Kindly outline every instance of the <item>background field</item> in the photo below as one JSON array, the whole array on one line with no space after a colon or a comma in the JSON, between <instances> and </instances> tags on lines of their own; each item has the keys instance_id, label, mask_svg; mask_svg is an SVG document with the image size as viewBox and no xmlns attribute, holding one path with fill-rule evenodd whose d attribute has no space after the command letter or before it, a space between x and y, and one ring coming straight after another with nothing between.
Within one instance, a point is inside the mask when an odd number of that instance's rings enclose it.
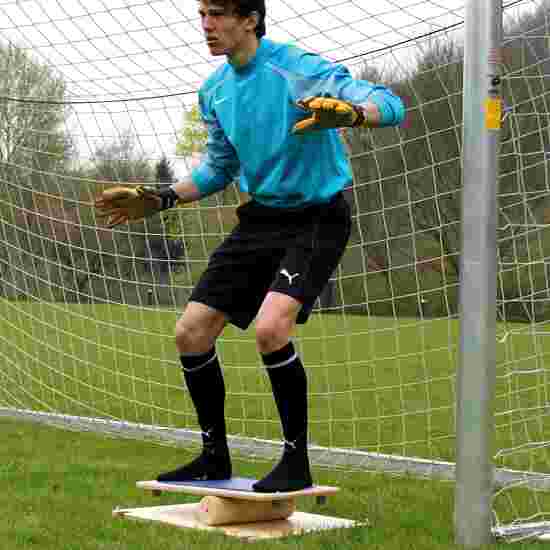
<instances>
[{"instance_id":1,"label":"background field","mask_svg":"<svg viewBox=\"0 0 550 550\"><path fill-rule=\"evenodd\" d=\"M386 318L336 314L315 316L296 333L300 352L308 371L310 401L311 441L320 445L453 461L454 453L454 412L459 322L455 319ZM0 401L9 406L81 416L110 418L163 426L196 428L195 414L187 392L181 389L181 376L172 335L176 317L173 311L134 309L127 306L13 302L0 300L0 333L6 357L11 357L0 373ZM550 350L550 339L543 335L533 336L528 324L500 324L498 334L511 333L498 347L498 375L495 406L497 422L496 449L510 449L524 442L550 440L550 428L537 412L548 403L546 373L539 367ZM256 350L253 331L243 332L228 328L218 349L223 364L228 392L227 413L230 433L269 439L280 439L280 425L267 379ZM543 447L538 451L499 460L501 466L546 471L550 462L550 453ZM510 376L511 369L532 373L524 376Z\"/></svg>"}]
</instances>

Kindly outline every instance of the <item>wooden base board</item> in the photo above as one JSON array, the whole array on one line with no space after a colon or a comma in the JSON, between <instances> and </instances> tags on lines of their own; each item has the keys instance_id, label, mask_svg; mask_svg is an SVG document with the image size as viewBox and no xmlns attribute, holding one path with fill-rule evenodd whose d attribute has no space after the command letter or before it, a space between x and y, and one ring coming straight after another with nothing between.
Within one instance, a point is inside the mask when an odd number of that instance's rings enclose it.
<instances>
[{"instance_id":1,"label":"wooden base board","mask_svg":"<svg viewBox=\"0 0 550 550\"><path fill-rule=\"evenodd\" d=\"M295 511L288 519L272 521L211 527L201 522L197 517L198 502L189 504L169 505L151 507L127 509L114 509L113 516L160 522L183 528L190 528L208 531L220 530L229 536L252 540L278 538L293 535L300 535L308 532L332 529L348 528L360 525L366 525L365 521L360 523L350 520Z\"/></svg>"}]
</instances>

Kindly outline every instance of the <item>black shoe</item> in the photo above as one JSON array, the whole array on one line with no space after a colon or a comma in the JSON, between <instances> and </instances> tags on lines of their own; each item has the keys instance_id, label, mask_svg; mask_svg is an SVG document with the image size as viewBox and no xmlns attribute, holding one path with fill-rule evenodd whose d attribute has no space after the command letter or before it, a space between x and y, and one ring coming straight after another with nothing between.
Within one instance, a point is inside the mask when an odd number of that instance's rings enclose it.
<instances>
[{"instance_id":1,"label":"black shoe","mask_svg":"<svg viewBox=\"0 0 550 550\"><path fill-rule=\"evenodd\" d=\"M311 476L307 451L307 447L304 443L292 442L285 442L283 455L279 462L269 474L259 481L252 485L255 492L269 493L297 491L311 487L313 482Z\"/></svg>"},{"instance_id":2,"label":"black shoe","mask_svg":"<svg viewBox=\"0 0 550 550\"><path fill-rule=\"evenodd\" d=\"M164 473L158 475L156 480L160 482L173 482L219 480L223 480L230 479L232 475L232 468L229 450L225 439L216 441L211 440L208 433L203 434L203 451L198 457L188 464L174 470Z\"/></svg>"}]
</instances>

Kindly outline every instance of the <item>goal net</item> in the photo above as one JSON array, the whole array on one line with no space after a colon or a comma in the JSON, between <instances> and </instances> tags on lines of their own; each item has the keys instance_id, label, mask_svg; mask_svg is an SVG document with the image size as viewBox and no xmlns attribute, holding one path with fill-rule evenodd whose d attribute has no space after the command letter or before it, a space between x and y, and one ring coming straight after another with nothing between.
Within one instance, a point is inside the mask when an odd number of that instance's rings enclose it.
<instances>
[{"instance_id":1,"label":"goal net","mask_svg":"<svg viewBox=\"0 0 550 550\"><path fill-rule=\"evenodd\" d=\"M173 445L198 445L200 437L192 403L182 385L173 327L211 253L235 223L235 208L245 199L234 186L197 204L139 223L108 229L92 210L93 198L110 182L166 184L188 173L204 151L205 134L196 113L197 89L220 61L209 57L201 32L196 3L165 0L0 1L0 413L125 437L145 438ZM406 100L408 121L399 128L342 131L355 178L345 192L353 211L353 233L342 263L319 299L310 322L298 330L295 339L309 376L311 456L315 465L348 470L381 470L453 480L455 433L455 377L459 338L460 218L464 8L459 0L383 0L368 3L342 0L272 0L267 19L268 36L316 52L348 66L356 77L385 82ZM502 57L506 100L499 183L498 363L497 367L495 527L512 538L539 534L550 510L548 499L550 430L547 355L550 351L550 306L548 261L550 114L549 6L545 0L505 1L506 42ZM251 459L273 458L281 451L279 421L252 330L241 332L228 327L218 345L227 387L227 418L232 447Z\"/></svg>"}]
</instances>

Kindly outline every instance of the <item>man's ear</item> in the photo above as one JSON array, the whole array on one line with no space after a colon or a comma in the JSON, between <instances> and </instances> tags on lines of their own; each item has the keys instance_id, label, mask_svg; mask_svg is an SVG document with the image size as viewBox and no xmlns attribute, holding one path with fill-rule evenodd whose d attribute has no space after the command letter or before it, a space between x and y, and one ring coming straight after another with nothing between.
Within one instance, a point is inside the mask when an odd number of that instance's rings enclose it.
<instances>
[{"instance_id":1,"label":"man's ear","mask_svg":"<svg viewBox=\"0 0 550 550\"><path fill-rule=\"evenodd\" d=\"M260 20L260 15L258 11L253 11L249 14L248 18L250 19L251 23L254 26L251 26L250 30L255 31L255 30L259 24Z\"/></svg>"}]
</instances>

